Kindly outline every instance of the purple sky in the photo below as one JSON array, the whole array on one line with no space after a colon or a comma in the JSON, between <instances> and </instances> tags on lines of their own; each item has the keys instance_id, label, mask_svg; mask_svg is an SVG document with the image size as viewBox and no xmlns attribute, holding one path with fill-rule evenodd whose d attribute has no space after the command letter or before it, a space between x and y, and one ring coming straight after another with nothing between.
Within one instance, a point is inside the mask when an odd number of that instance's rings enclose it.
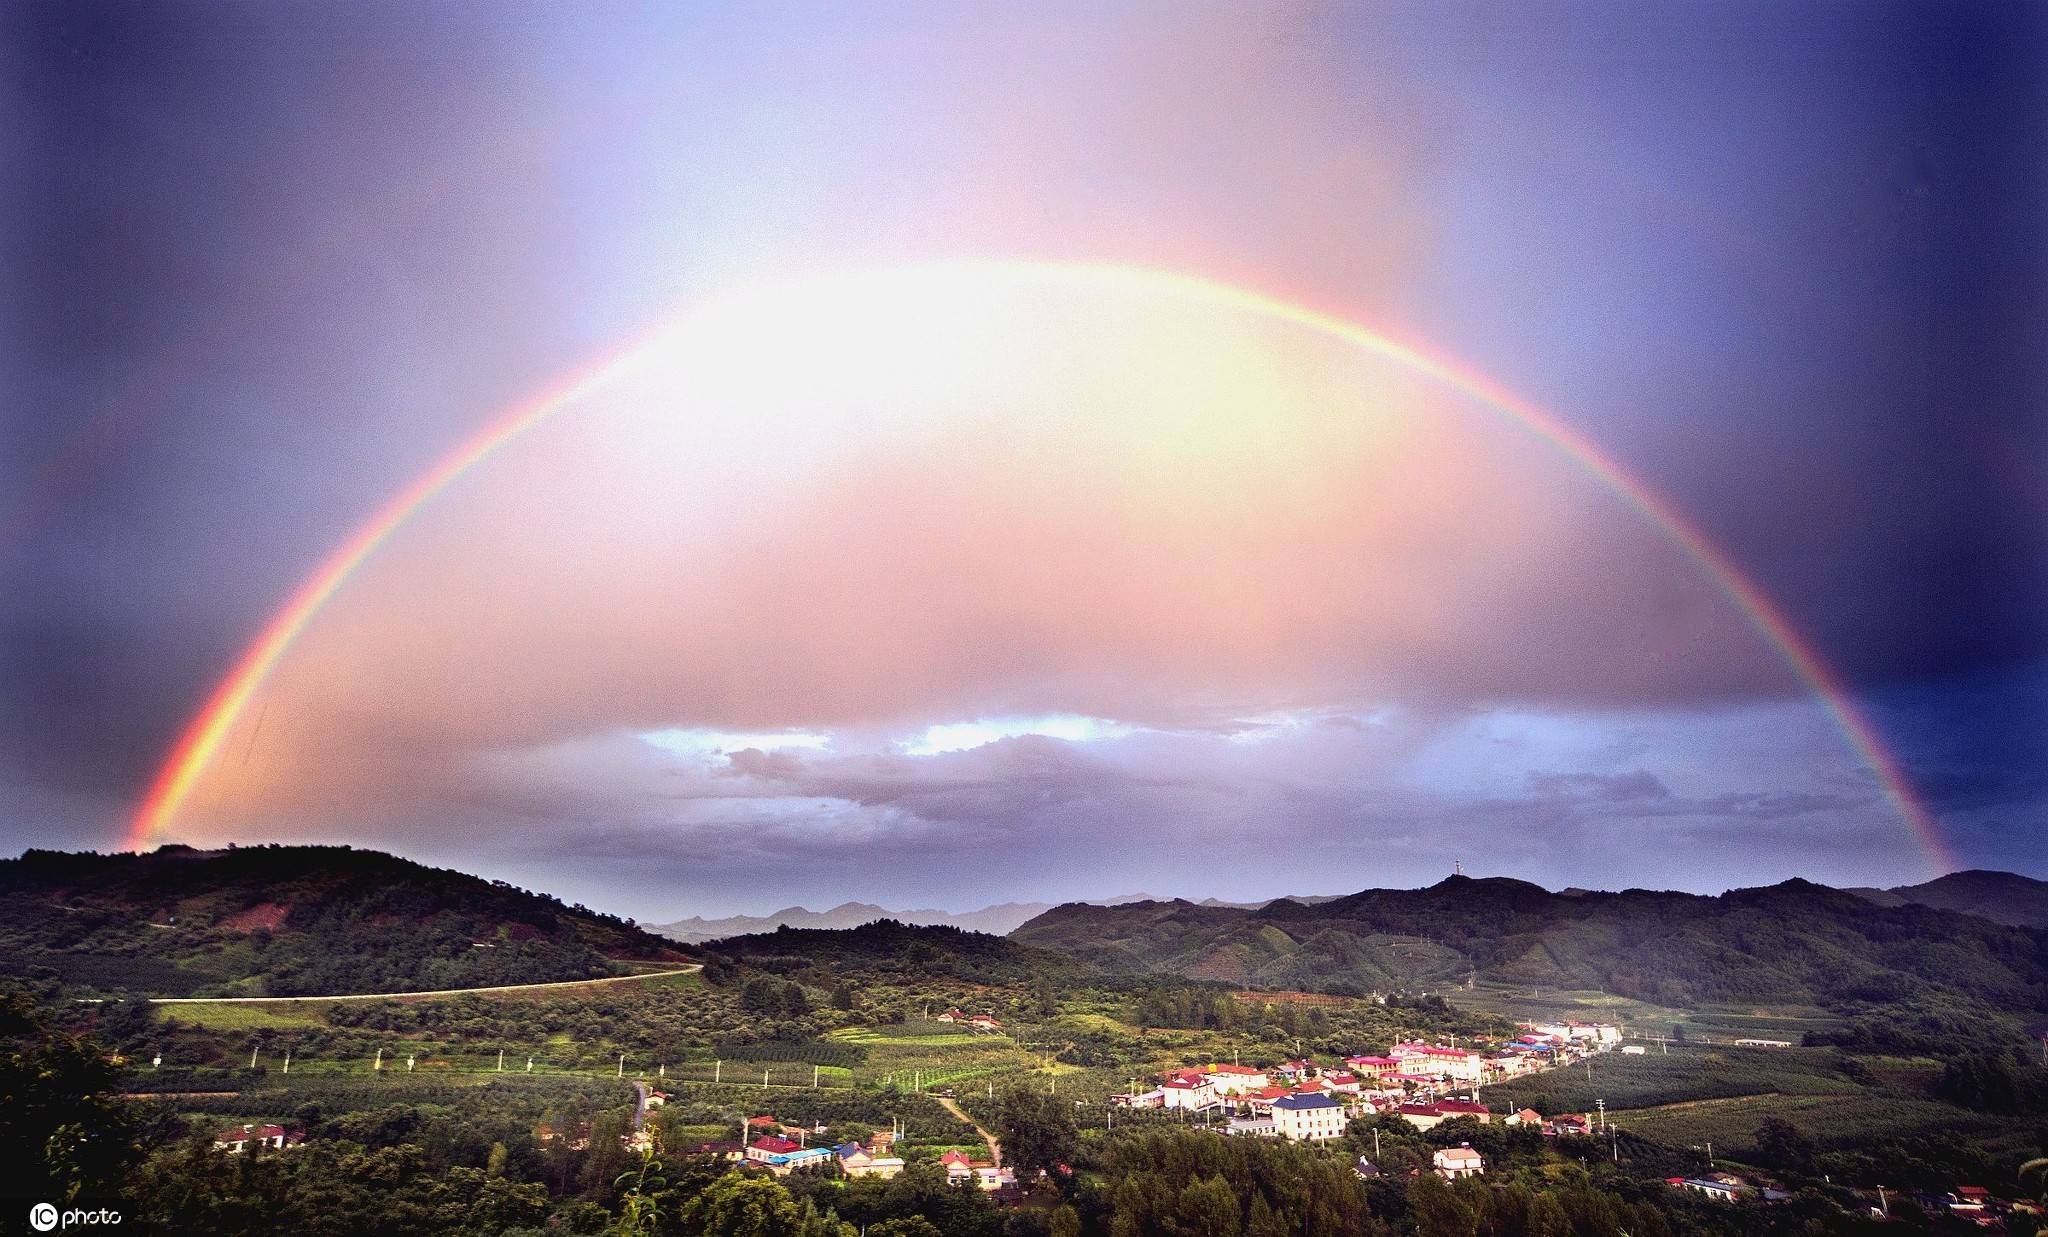
<instances>
[{"instance_id":1,"label":"purple sky","mask_svg":"<svg viewBox=\"0 0 2048 1237\"><path fill-rule=\"evenodd\" d=\"M2026 6L1724 4L1688 14L1612 5L1249 15L1172 6L947 16L854 7L771 20L636 7L366 6L332 12L204 3L161 7L26 4L9 10L4 383L0 456L0 846L111 847L181 728L298 581L386 499L498 413L683 305L728 306L674 342L670 368L563 415L465 478L381 549L285 658L173 833L196 840L350 840L449 863L649 918L859 899L952 907L1132 891L1239 898L1432 881L1452 865L1557 884L1721 888L1799 874L1848 884L1924 880L1929 864L1822 710L1697 568L1627 507L1535 438L1399 368L1228 309L1085 287L1024 296L994 277L851 306L800 291L819 272L988 257L1082 259L1181 270L1313 302L1455 357L1565 417L1725 548L1843 676L1966 863L2048 875L2048 375L2043 374L2048 38Z\"/></svg>"}]
</instances>

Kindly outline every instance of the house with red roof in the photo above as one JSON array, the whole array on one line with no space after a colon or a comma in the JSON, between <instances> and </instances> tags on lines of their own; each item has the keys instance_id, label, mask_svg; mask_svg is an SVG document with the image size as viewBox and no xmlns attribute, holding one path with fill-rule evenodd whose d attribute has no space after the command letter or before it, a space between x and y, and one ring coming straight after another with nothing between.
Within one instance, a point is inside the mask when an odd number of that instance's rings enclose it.
<instances>
[{"instance_id":1,"label":"house with red roof","mask_svg":"<svg viewBox=\"0 0 2048 1237\"><path fill-rule=\"evenodd\" d=\"M1440 1114L1446 1119L1457 1117L1471 1117L1483 1124L1491 1124L1491 1111L1485 1104L1469 1100L1447 1099L1437 1101L1435 1106Z\"/></svg>"},{"instance_id":2,"label":"house with red roof","mask_svg":"<svg viewBox=\"0 0 2048 1237\"><path fill-rule=\"evenodd\" d=\"M1413 1124L1420 1130L1427 1130L1442 1122L1446 1117L1435 1103L1406 1103L1400 1105L1394 1110L1396 1114Z\"/></svg>"},{"instance_id":3,"label":"house with red roof","mask_svg":"<svg viewBox=\"0 0 2048 1237\"><path fill-rule=\"evenodd\" d=\"M1485 1069L1482 1055L1473 1049L1410 1042L1395 1045L1390 1054L1400 1061L1402 1069L1409 1072L1436 1074L1451 1078L1476 1082L1483 1080Z\"/></svg>"},{"instance_id":4,"label":"house with red roof","mask_svg":"<svg viewBox=\"0 0 2048 1237\"><path fill-rule=\"evenodd\" d=\"M1269 1077L1266 1071L1236 1064L1211 1064L1203 1075L1220 1096L1244 1094L1263 1088L1269 1084Z\"/></svg>"},{"instance_id":5,"label":"house with red roof","mask_svg":"<svg viewBox=\"0 0 2048 1237\"><path fill-rule=\"evenodd\" d=\"M974 1175L972 1158L965 1151L949 1150L941 1154L939 1161L946 1172L949 1185L963 1185L972 1181Z\"/></svg>"},{"instance_id":6,"label":"house with red roof","mask_svg":"<svg viewBox=\"0 0 2048 1237\"><path fill-rule=\"evenodd\" d=\"M278 1150L297 1145L303 1141L303 1134L275 1124L247 1124L222 1130L213 1141L215 1149L237 1154L257 1149Z\"/></svg>"},{"instance_id":7,"label":"house with red roof","mask_svg":"<svg viewBox=\"0 0 2048 1237\"><path fill-rule=\"evenodd\" d=\"M1197 1110L1209 1108L1218 1102L1216 1089L1199 1073L1193 1078L1178 1076L1169 1079L1160 1086L1163 1097L1163 1107L1170 1109L1184 1109Z\"/></svg>"},{"instance_id":8,"label":"house with red roof","mask_svg":"<svg viewBox=\"0 0 2048 1237\"><path fill-rule=\"evenodd\" d=\"M1345 1058L1345 1065L1353 1072L1365 1077L1376 1077L1399 1069L1402 1062L1391 1056L1358 1055Z\"/></svg>"},{"instance_id":9,"label":"house with red roof","mask_svg":"<svg viewBox=\"0 0 2048 1237\"><path fill-rule=\"evenodd\" d=\"M776 1175L785 1175L797 1168L830 1161L833 1157L832 1149L825 1147L809 1148L796 1141L776 1135L764 1135L749 1144L746 1151L746 1160L767 1168Z\"/></svg>"}]
</instances>

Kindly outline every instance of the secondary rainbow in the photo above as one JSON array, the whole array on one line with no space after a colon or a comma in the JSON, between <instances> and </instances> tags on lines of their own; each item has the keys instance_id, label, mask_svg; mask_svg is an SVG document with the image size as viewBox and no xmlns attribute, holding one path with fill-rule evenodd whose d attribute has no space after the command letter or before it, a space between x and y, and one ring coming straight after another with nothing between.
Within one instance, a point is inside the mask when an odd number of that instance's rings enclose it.
<instances>
[{"instance_id":1,"label":"secondary rainbow","mask_svg":"<svg viewBox=\"0 0 2048 1237\"><path fill-rule=\"evenodd\" d=\"M1310 305L1187 273L1117 264L1044 261L979 261L892 269L894 275L941 270L996 279L1039 280L1181 296L1236 308L1320 332L1399 363L1472 398L1536 434L1621 497L1688 554L1818 699L1935 865L1945 871L1958 864L1894 758L1832 671L1753 581L1694 525L1648 490L1582 433L1474 369ZM169 826L266 678L313 618L387 539L441 492L525 431L618 380L678 319L656 328L550 390L494 419L388 501L308 575L254 639L179 737L137 809L126 844L134 850L148 846Z\"/></svg>"}]
</instances>

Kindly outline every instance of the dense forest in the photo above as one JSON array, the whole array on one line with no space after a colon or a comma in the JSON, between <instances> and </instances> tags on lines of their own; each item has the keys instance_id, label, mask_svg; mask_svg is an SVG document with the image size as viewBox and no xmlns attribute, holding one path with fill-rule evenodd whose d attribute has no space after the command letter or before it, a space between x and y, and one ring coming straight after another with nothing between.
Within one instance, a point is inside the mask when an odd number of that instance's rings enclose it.
<instances>
[{"instance_id":1,"label":"dense forest","mask_svg":"<svg viewBox=\"0 0 2048 1237\"><path fill-rule=\"evenodd\" d=\"M77 854L34 850L0 864L0 973L56 979L79 995L290 995L423 990L592 978L613 973L612 959L684 960L675 945L614 917L496 882L349 847L267 846L205 851L169 845L149 854Z\"/></svg>"}]
</instances>

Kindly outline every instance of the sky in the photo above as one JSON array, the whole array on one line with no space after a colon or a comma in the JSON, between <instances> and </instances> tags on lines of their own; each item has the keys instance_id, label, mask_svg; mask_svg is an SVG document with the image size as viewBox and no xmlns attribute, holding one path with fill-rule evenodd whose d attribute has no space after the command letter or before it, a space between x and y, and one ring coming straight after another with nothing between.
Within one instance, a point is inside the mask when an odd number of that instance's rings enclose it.
<instances>
[{"instance_id":1,"label":"sky","mask_svg":"<svg viewBox=\"0 0 2048 1237\"><path fill-rule=\"evenodd\" d=\"M227 4L7 5L0 162L0 848L119 849L179 738L297 588L398 494L538 394L604 373L400 521L281 651L153 842L345 841L475 871L650 921L862 900L904 907L1153 894L1240 899L1431 883L1454 869L1562 886L1721 889L1790 878L1891 886L1964 865L2048 875L2048 168L2048 25L2037 6L1991 4L822 6ZM1273 305L1301 306L1438 358L1550 414L1741 572L1827 668L1941 835L1919 840L1833 713L1699 558L1559 442L1483 398Z\"/></svg>"}]
</instances>

